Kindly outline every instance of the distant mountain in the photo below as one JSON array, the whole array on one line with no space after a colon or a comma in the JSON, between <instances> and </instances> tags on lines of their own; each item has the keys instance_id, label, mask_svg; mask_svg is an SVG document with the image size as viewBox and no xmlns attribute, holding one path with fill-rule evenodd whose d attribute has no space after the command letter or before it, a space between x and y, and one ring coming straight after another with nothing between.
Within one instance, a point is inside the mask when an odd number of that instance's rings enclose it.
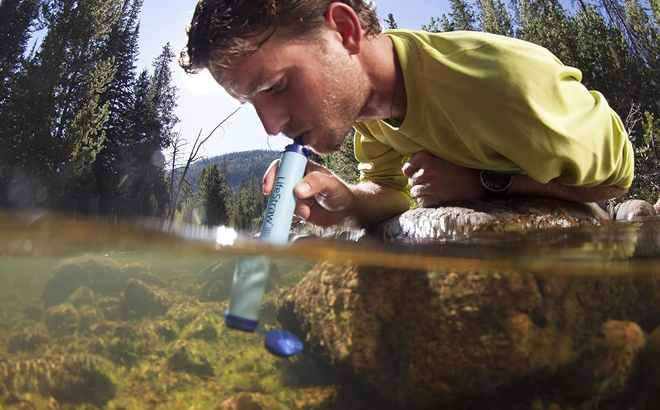
<instances>
[{"instance_id":1,"label":"distant mountain","mask_svg":"<svg viewBox=\"0 0 660 410\"><path fill-rule=\"evenodd\" d=\"M276 152L265 150L254 150L250 151L236 152L197 161L190 168L188 172L188 179L191 183L195 192L198 188L201 171L204 167L215 163L222 170L226 169L227 183L232 189L241 187L242 181L249 182L251 174L254 173L258 180L260 181L271 162L281 156L281 152Z\"/></svg>"}]
</instances>

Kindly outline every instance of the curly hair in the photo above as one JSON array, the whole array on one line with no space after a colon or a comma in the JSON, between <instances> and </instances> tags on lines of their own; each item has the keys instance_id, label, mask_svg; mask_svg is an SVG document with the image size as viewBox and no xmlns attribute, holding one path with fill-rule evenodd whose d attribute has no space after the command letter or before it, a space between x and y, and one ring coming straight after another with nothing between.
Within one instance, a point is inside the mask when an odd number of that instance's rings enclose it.
<instances>
[{"instance_id":1,"label":"curly hair","mask_svg":"<svg viewBox=\"0 0 660 410\"><path fill-rule=\"evenodd\" d=\"M179 56L179 64L187 73L196 73L206 68L211 62L223 66L228 65L233 57L249 55L254 52L276 31L292 38L310 38L325 22L324 14L332 1L339 1L353 8L360 20L361 25L367 35L376 35L382 31L373 3L368 0L200 0L197 5L188 32L188 43ZM260 36L267 32L266 38L255 44L251 39Z\"/></svg>"}]
</instances>

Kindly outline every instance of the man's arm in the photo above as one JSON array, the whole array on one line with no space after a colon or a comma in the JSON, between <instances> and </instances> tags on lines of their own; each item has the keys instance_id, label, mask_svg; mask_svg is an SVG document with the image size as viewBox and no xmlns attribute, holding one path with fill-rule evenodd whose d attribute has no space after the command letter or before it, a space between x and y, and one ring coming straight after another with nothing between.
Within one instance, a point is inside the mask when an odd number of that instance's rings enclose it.
<instances>
[{"instance_id":1,"label":"man's arm","mask_svg":"<svg viewBox=\"0 0 660 410\"><path fill-rule=\"evenodd\" d=\"M616 186L605 186L583 187L569 186L563 185L555 180L551 180L548 184L543 184L533 180L525 175L515 175L513 183L508 194L511 196L530 196L545 197L582 202L597 202L621 196L627 192L627 189Z\"/></svg>"},{"instance_id":2,"label":"man's arm","mask_svg":"<svg viewBox=\"0 0 660 410\"><path fill-rule=\"evenodd\" d=\"M426 151L422 151L411 157L408 163L404 165L403 172L409 179L412 197L423 207L434 207L461 200L484 198L485 193L479 181L477 170L456 165L434 156ZM525 175L515 175L513 184L508 193L509 196L533 196L585 202L601 201L623 195L628 190L617 186L600 186L588 187L566 186L553 179L547 184L538 182Z\"/></svg>"},{"instance_id":3,"label":"man's arm","mask_svg":"<svg viewBox=\"0 0 660 410\"><path fill-rule=\"evenodd\" d=\"M393 188L370 182L363 182L355 185L346 183L337 177L325 168L310 161L307 166L305 177L294 187L294 193L298 199L295 212L297 216L311 223L321 226L330 226L344 223L366 228L373 226L409 209L408 199L400 192ZM266 173L263 180L264 193L269 194L272 190L276 171L279 161L274 161Z\"/></svg>"}]
</instances>

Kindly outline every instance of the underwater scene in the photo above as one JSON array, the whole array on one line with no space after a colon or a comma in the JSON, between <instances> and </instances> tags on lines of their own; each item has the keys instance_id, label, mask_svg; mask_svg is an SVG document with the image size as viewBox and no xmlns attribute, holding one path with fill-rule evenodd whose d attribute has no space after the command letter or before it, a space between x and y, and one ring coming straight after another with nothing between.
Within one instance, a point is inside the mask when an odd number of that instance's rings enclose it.
<instances>
[{"instance_id":1,"label":"underwater scene","mask_svg":"<svg viewBox=\"0 0 660 410\"><path fill-rule=\"evenodd\" d=\"M289 246L271 246L229 230L198 226L180 226L173 230L160 220L123 221L79 218L36 212L0 214L0 409L177 409L318 410L351 409L660 409L660 279L660 219L607 224L602 226L521 231L496 228L452 240L385 240L369 233L338 232L324 235L299 235ZM225 322L235 269L240 260L266 255L271 262L256 333L228 328ZM265 332L284 328L302 342L302 352L288 357L275 354L265 347Z\"/></svg>"}]
</instances>

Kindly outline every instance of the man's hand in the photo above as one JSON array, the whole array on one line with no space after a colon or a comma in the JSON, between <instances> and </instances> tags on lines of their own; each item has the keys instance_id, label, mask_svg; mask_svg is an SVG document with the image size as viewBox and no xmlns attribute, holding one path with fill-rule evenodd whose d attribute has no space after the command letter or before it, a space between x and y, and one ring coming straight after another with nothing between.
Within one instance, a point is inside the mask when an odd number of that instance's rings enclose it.
<instances>
[{"instance_id":1,"label":"man's hand","mask_svg":"<svg viewBox=\"0 0 660 410\"><path fill-rule=\"evenodd\" d=\"M296 216L316 225L323 226L329 226L339 223L345 217L344 213L353 201L353 194L346 184L325 168L311 161L308 161L304 178L294 187L294 193L298 199L295 212ZM263 193L269 195L272 191L277 170L280 161L276 160L269 167L263 179Z\"/></svg>"},{"instance_id":2,"label":"man's hand","mask_svg":"<svg viewBox=\"0 0 660 410\"><path fill-rule=\"evenodd\" d=\"M478 170L459 166L446 161L433 155L426 151L420 151L412 156L402 169L404 175L409 178L409 184L411 188L411 195L421 207L435 207L455 201L471 199L483 198L485 193L479 181Z\"/></svg>"}]
</instances>

